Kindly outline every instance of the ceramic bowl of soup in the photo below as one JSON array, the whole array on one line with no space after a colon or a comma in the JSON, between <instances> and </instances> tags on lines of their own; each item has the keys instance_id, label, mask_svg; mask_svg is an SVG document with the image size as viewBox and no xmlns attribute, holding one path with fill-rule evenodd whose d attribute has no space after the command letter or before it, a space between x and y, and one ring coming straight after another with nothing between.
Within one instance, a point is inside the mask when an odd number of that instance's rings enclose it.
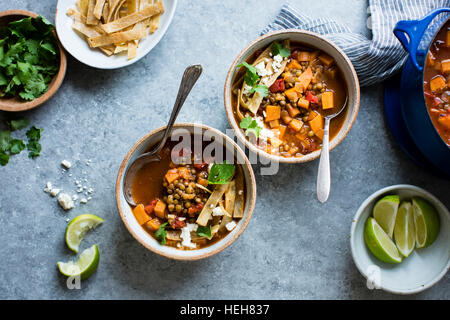
<instances>
[{"instance_id":1,"label":"ceramic bowl of soup","mask_svg":"<svg viewBox=\"0 0 450 320\"><path fill-rule=\"evenodd\" d=\"M132 236L147 249L166 257L178 260L195 260L205 258L220 252L236 240L243 232L251 218L256 198L256 186L253 170L245 154L234 141L219 131L204 125L192 124L176 124L168 141L159 154L161 160L146 164L136 172L130 192L137 206L133 207L126 202L123 192L123 180L126 169L139 155L152 149L160 140L166 127L157 128L139 140L130 150L125 157L120 168L116 183L116 202L121 219Z\"/></svg>"},{"instance_id":2,"label":"ceramic bowl of soup","mask_svg":"<svg viewBox=\"0 0 450 320\"><path fill-rule=\"evenodd\" d=\"M288 163L297 163L310 161L319 157L322 143L325 116L336 111L347 101L345 110L336 118L331 121L330 134L330 148L336 147L348 134L356 118L359 109L360 93L358 78L351 62L342 50L321 35L307 31L291 29L267 34L250 43L235 59L228 72L224 90L224 101L227 117L238 138L251 150L261 156L276 161Z\"/></svg>"},{"instance_id":3,"label":"ceramic bowl of soup","mask_svg":"<svg viewBox=\"0 0 450 320\"><path fill-rule=\"evenodd\" d=\"M420 20L404 21L399 21L394 30L395 34L404 47L410 54L403 68L400 87L401 93L401 110L408 132L415 144L423 155L438 171L450 176L450 127L450 21L449 17L450 8L442 8L432 12ZM435 18L443 20L437 27L433 38L425 37L424 33L431 27L435 28L436 25L428 26ZM423 43L428 39L426 51L419 49L419 44Z\"/></svg>"}]
</instances>

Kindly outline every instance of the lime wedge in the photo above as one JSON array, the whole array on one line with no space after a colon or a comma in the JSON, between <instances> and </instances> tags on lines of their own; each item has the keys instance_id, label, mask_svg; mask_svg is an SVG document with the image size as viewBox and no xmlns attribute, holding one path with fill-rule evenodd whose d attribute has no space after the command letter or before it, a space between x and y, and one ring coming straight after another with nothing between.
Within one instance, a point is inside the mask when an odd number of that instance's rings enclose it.
<instances>
[{"instance_id":1,"label":"lime wedge","mask_svg":"<svg viewBox=\"0 0 450 320\"><path fill-rule=\"evenodd\" d=\"M395 244L375 220L375 219L370 216L366 222L364 233L364 238L367 246L372 253L376 257L380 260L387 263L394 263L396 264L401 262L402 258Z\"/></svg>"},{"instance_id":2,"label":"lime wedge","mask_svg":"<svg viewBox=\"0 0 450 320\"><path fill-rule=\"evenodd\" d=\"M78 252L79 246L86 232L91 229L95 228L105 221L101 218L91 214L83 214L74 218L68 225L66 229L65 237L66 243L69 248L75 252Z\"/></svg>"},{"instance_id":3,"label":"lime wedge","mask_svg":"<svg viewBox=\"0 0 450 320\"><path fill-rule=\"evenodd\" d=\"M427 201L419 197L415 197L412 199L413 205L414 218L416 230L416 247L421 248L426 247L430 245L434 242L438 235L440 226L439 218L435 208Z\"/></svg>"},{"instance_id":4,"label":"lime wedge","mask_svg":"<svg viewBox=\"0 0 450 320\"><path fill-rule=\"evenodd\" d=\"M414 249L416 240L415 228L414 219L413 207L410 202L402 202L399 208L397 215L395 224L394 233L395 242L399 251L404 257L408 257Z\"/></svg>"},{"instance_id":5,"label":"lime wedge","mask_svg":"<svg viewBox=\"0 0 450 320\"><path fill-rule=\"evenodd\" d=\"M398 195L388 195L379 200L375 205L373 211L373 216L377 222L381 227L388 235L392 239L396 217L400 201Z\"/></svg>"},{"instance_id":6,"label":"lime wedge","mask_svg":"<svg viewBox=\"0 0 450 320\"><path fill-rule=\"evenodd\" d=\"M93 246L89 248L84 250L80 255L78 261L60 262L56 262L60 272L64 275L68 277L75 276L79 276L83 279L86 279L94 273L98 266L100 258L99 250L97 245L93 245Z\"/></svg>"}]
</instances>

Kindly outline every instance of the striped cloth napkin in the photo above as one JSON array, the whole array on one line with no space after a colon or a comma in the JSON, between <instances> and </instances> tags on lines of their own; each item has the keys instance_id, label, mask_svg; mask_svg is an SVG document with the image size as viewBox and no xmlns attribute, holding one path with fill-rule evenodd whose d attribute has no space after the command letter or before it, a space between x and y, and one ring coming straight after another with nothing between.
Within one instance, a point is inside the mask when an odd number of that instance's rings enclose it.
<instances>
[{"instance_id":1,"label":"striped cloth napkin","mask_svg":"<svg viewBox=\"0 0 450 320\"><path fill-rule=\"evenodd\" d=\"M406 60L407 54L393 33L394 26L400 20L408 20L419 19L438 7L450 6L450 0L369 0L369 7L371 19L372 39L368 39L363 35L353 32L346 26L326 18L311 18L301 13L288 3L284 5L275 20L264 29L262 34L277 30L292 28L307 30L324 35L338 46L342 48L352 62L357 72L361 86L368 86L383 81L398 71ZM442 13L432 22L431 27L424 39L432 37L436 28L449 14Z\"/></svg>"}]
</instances>

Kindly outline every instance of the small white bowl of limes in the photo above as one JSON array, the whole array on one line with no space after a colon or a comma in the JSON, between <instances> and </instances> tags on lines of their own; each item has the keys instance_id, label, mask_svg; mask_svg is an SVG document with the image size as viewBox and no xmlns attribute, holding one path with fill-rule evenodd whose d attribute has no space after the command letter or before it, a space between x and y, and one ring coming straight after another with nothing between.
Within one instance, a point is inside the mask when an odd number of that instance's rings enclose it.
<instances>
[{"instance_id":1,"label":"small white bowl of limes","mask_svg":"<svg viewBox=\"0 0 450 320\"><path fill-rule=\"evenodd\" d=\"M351 249L354 262L361 273L367 280L367 288L372 289L382 289L389 292L399 294L411 294L420 292L432 286L445 276L450 267L450 214L448 210L438 199L428 192L420 188L409 185L395 185L377 191L364 201L358 210L352 222L351 235Z\"/></svg>"}]
</instances>

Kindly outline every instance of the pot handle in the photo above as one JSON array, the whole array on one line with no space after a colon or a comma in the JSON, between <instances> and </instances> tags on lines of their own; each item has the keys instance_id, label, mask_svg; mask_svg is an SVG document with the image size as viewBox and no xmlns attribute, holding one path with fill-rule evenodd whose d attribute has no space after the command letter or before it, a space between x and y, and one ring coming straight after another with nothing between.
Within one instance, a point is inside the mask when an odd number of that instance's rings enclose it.
<instances>
[{"instance_id":1,"label":"pot handle","mask_svg":"<svg viewBox=\"0 0 450 320\"><path fill-rule=\"evenodd\" d=\"M417 50L423 35L431 22L437 15L443 12L450 12L450 8L441 8L433 11L423 18L419 20L402 20L397 23L394 29L394 33L395 35L401 43L404 49L408 52L413 63L417 70L422 71L423 67L418 64L417 59Z\"/></svg>"}]
</instances>

